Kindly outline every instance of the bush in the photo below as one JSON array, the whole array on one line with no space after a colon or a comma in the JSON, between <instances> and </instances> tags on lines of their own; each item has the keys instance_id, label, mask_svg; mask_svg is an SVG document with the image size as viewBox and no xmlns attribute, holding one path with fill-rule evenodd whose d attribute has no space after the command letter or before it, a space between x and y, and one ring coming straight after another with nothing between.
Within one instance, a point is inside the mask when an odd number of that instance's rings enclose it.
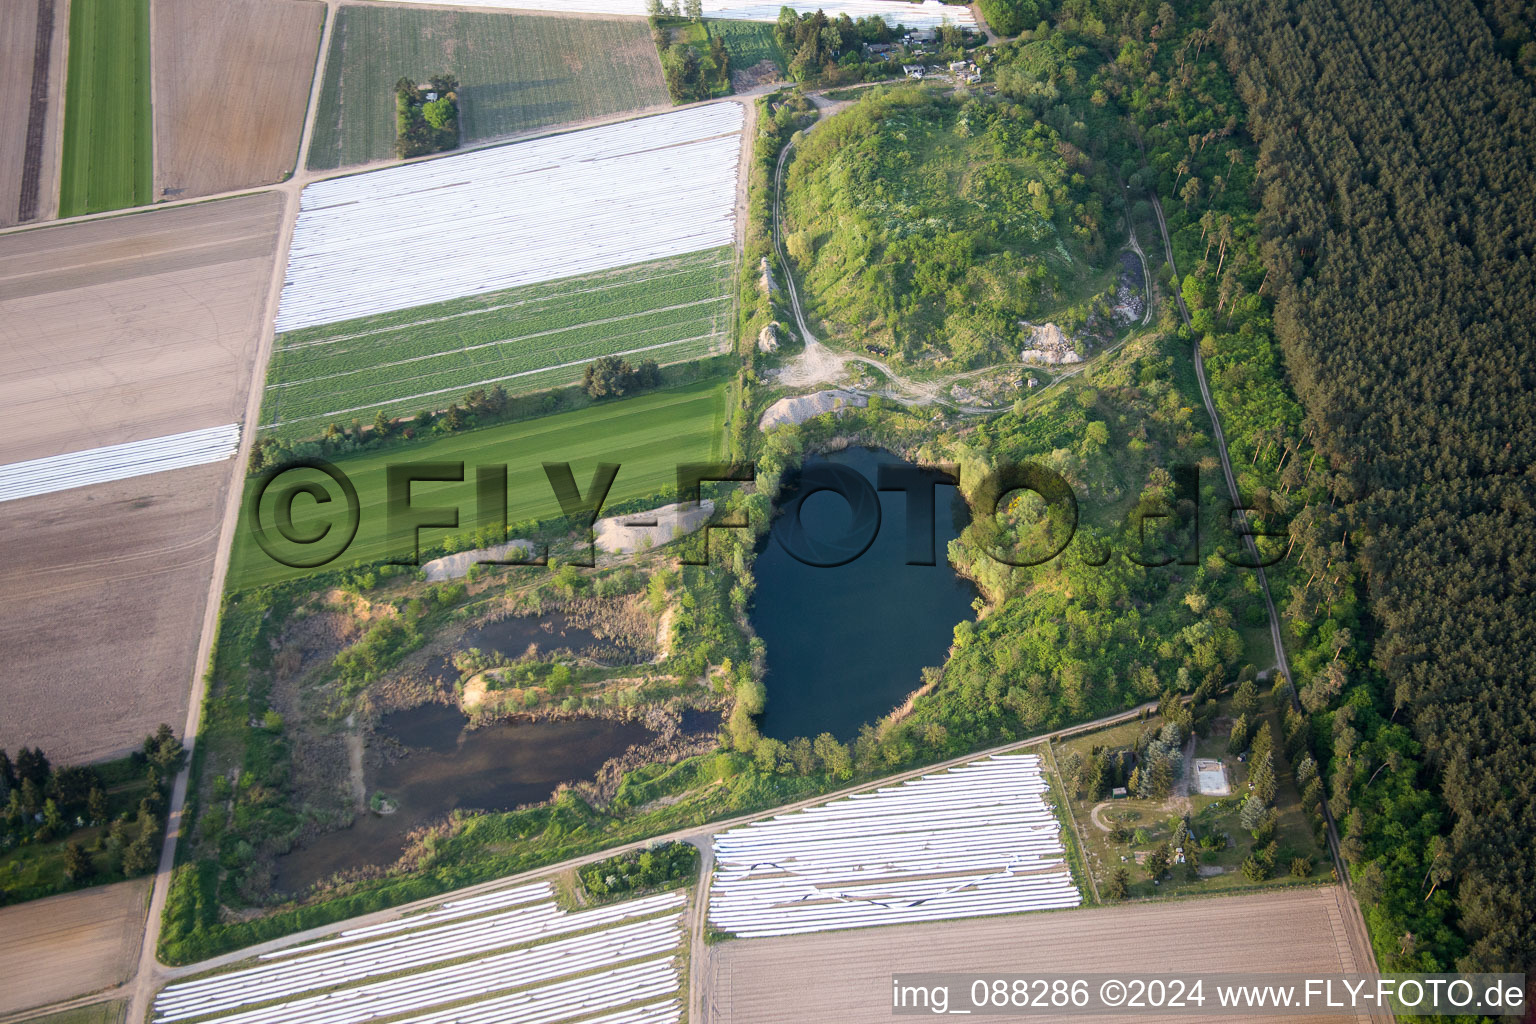
<instances>
[{"instance_id":1,"label":"bush","mask_svg":"<svg viewBox=\"0 0 1536 1024\"><path fill-rule=\"evenodd\" d=\"M693 845L680 842L669 842L617 855L584 867L578 873L583 886L590 895L597 898L632 894L687 881L693 877L698 868L699 852Z\"/></svg>"}]
</instances>

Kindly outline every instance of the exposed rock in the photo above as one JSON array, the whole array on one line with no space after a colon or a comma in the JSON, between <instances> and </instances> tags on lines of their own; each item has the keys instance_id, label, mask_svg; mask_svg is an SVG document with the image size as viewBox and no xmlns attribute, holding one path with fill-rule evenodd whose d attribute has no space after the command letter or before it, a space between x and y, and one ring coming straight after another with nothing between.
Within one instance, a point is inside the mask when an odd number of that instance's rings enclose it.
<instances>
[{"instance_id":1,"label":"exposed rock","mask_svg":"<svg viewBox=\"0 0 1536 1024\"><path fill-rule=\"evenodd\" d=\"M760 262L760 274L761 276L760 285L764 293L770 296L779 290L773 278L770 265L766 256L763 256Z\"/></svg>"},{"instance_id":2,"label":"exposed rock","mask_svg":"<svg viewBox=\"0 0 1536 1024\"><path fill-rule=\"evenodd\" d=\"M714 509L714 502L708 498L696 503L674 503L650 511L600 519L595 525L597 547L608 552L624 554L661 546L698 529L708 520Z\"/></svg>"},{"instance_id":3,"label":"exposed rock","mask_svg":"<svg viewBox=\"0 0 1536 1024\"><path fill-rule=\"evenodd\" d=\"M482 561L505 561L531 557L533 546L531 541L520 539L505 544L455 553L425 563L420 567L428 582L440 582L465 576L472 565Z\"/></svg>"},{"instance_id":4,"label":"exposed rock","mask_svg":"<svg viewBox=\"0 0 1536 1024\"><path fill-rule=\"evenodd\" d=\"M864 407L868 404L864 396L839 389L832 389L811 394L780 399L765 411L760 421L760 429L765 430L784 424L798 424L825 413L834 412L849 406Z\"/></svg>"},{"instance_id":5,"label":"exposed rock","mask_svg":"<svg viewBox=\"0 0 1536 1024\"><path fill-rule=\"evenodd\" d=\"M760 331L757 342L758 350L763 353L769 353L776 352L781 345L777 328L774 323L768 323Z\"/></svg>"},{"instance_id":6,"label":"exposed rock","mask_svg":"<svg viewBox=\"0 0 1536 1024\"><path fill-rule=\"evenodd\" d=\"M1073 347L1073 345L1058 326L1052 323L1033 325L1021 322L1021 326L1029 329L1031 333L1030 341L1021 353L1021 359L1026 362L1035 362L1047 364L1056 364L1082 362L1083 358Z\"/></svg>"},{"instance_id":7,"label":"exposed rock","mask_svg":"<svg viewBox=\"0 0 1536 1024\"><path fill-rule=\"evenodd\" d=\"M1141 318L1146 310L1145 285L1140 261L1133 253L1123 253L1121 259L1121 266L1117 281L1116 299L1112 309L1115 320L1121 324L1128 324Z\"/></svg>"}]
</instances>

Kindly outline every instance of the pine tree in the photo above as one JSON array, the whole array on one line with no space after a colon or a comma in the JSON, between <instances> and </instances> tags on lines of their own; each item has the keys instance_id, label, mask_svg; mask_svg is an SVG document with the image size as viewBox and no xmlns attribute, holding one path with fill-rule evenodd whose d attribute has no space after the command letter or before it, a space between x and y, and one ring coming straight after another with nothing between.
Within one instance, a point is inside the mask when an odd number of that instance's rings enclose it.
<instances>
[{"instance_id":1,"label":"pine tree","mask_svg":"<svg viewBox=\"0 0 1536 1024\"><path fill-rule=\"evenodd\" d=\"M1155 880L1160 879L1167 871L1171 862L1171 856L1168 844L1165 841L1148 854L1144 864L1149 878Z\"/></svg>"},{"instance_id":2,"label":"pine tree","mask_svg":"<svg viewBox=\"0 0 1536 1024\"><path fill-rule=\"evenodd\" d=\"M1251 831L1259 826L1267 808L1265 804L1255 795L1250 795L1246 799L1240 811L1239 818L1239 823L1242 828Z\"/></svg>"},{"instance_id":3,"label":"pine tree","mask_svg":"<svg viewBox=\"0 0 1536 1024\"><path fill-rule=\"evenodd\" d=\"M1252 762L1249 774L1249 781L1255 795L1267 806L1274 801L1277 785L1272 753L1266 751Z\"/></svg>"},{"instance_id":4,"label":"pine tree","mask_svg":"<svg viewBox=\"0 0 1536 1024\"><path fill-rule=\"evenodd\" d=\"M89 856L77 842L71 840L65 844L63 857L65 874L68 879L75 882L82 882L94 875L94 867Z\"/></svg>"},{"instance_id":5,"label":"pine tree","mask_svg":"<svg viewBox=\"0 0 1536 1024\"><path fill-rule=\"evenodd\" d=\"M1105 895L1112 900L1123 900L1129 895L1130 874L1124 864L1116 867L1109 877L1105 887Z\"/></svg>"},{"instance_id":6,"label":"pine tree","mask_svg":"<svg viewBox=\"0 0 1536 1024\"><path fill-rule=\"evenodd\" d=\"M1247 748L1249 727L1247 717L1239 714L1232 727L1227 750L1234 755L1240 754Z\"/></svg>"}]
</instances>

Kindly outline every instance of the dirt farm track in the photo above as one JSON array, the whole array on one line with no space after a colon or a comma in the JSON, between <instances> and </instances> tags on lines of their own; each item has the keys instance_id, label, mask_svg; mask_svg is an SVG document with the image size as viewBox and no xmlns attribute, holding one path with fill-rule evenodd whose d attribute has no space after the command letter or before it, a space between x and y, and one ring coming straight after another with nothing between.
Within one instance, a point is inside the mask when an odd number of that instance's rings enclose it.
<instances>
[{"instance_id":1,"label":"dirt farm track","mask_svg":"<svg viewBox=\"0 0 1536 1024\"><path fill-rule=\"evenodd\" d=\"M1120 972L1171 973L1183 970L1209 973L1253 971L1354 973L1374 970L1370 950L1353 946L1345 923L1348 895L1333 886L1184 901L1110 906L1079 910L754 940L737 940L710 947L705 965L694 964L708 984L704 1020L711 1024L774 1024L815 1020L859 1024L892 1021L890 975L901 972L1010 973ZM1106 1023L1149 1019L1142 1016L1083 1018ZM1158 1024L1218 1018L1157 1016ZM1351 1021L1356 1018L1316 1016L1307 1021Z\"/></svg>"},{"instance_id":2,"label":"dirt farm track","mask_svg":"<svg viewBox=\"0 0 1536 1024\"><path fill-rule=\"evenodd\" d=\"M0 347L8 355L0 370L0 462L9 463L235 422L243 417L263 317L284 198L273 193L0 235Z\"/></svg>"},{"instance_id":3,"label":"dirt farm track","mask_svg":"<svg viewBox=\"0 0 1536 1024\"><path fill-rule=\"evenodd\" d=\"M110 987L126 980L137 960L150 882L148 878L72 892L0 910L0 977L7 980L0 988L0 1014L40 1006Z\"/></svg>"},{"instance_id":4,"label":"dirt farm track","mask_svg":"<svg viewBox=\"0 0 1536 1024\"><path fill-rule=\"evenodd\" d=\"M281 181L295 166L325 10L316 0L154 0L152 61L155 111L155 194L170 188L172 197L196 196Z\"/></svg>"},{"instance_id":5,"label":"dirt farm track","mask_svg":"<svg viewBox=\"0 0 1536 1024\"><path fill-rule=\"evenodd\" d=\"M6 553L6 585L0 589L0 650L7 652L0 676L0 749L39 744L56 763L78 763L126 754L162 721L179 729L183 723L231 468L224 462L0 503L0 549Z\"/></svg>"}]
</instances>

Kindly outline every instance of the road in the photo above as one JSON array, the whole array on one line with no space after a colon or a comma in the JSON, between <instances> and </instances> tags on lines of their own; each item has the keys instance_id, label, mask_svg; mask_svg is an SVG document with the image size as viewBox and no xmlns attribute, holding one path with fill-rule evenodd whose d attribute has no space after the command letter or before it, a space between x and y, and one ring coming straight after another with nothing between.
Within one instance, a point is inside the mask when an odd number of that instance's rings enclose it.
<instances>
[{"instance_id":1,"label":"road","mask_svg":"<svg viewBox=\"0 0 1536 1024\"><path fill-rule=\"evenodd\" d=\"M109 999L126 999L132 1008L126 1020L144 1021L154 993L171 981L239 963L257 955L335 935L343 930L390 921L452 899L461 899L563 872L656 842L679 841L692 843L701 850L701 877L685 923L691 954L689 981L690 1021L702 1022L708 1019L702 989L710 948L704 941L707 893L713 867L711 837L717 832L874 788L892 785L995 754L1010 752L1134 719L1157 706L1151 702L1122 712L965 755L936 764L926 765L802 800L613 847L416 902L288 935L200 962L177 967L165 967L150 953L142 958L137 976L119 988L0 1019L0 1024L11 1024L35 1015ZM152 928L146 931L146 950L152 936L158 938L158 916L152 916Z\"/></svg>"},{"instance_id":2,"label":"road","mask_svg":"<svg viewBox=\"0 0 1536 1024\"><path fill-rule=\"evenodd\" d=\"M1209 387L1199 340L1192 341L1192 357L1202 398L1209 416L1231 502L1237 510L1242 508L1242 502L1221 424ZM1352 890L1348 871L1341 855L1336 824L1325 800L1321 806L1327 829L1329 850L1336 875L1348 896L1345 924L1361 941L1361 948L1372 949L1365 924ZM1292 705L1301 710L1283 639L1281 620L1273 600L1265 571L1261 566L1256 571L1266 607L1277 669L1291 686ZM1179 313L1186 327L1192 326L1179 286L1179 277L1163 210L1156 194L1148 190L1148 195L1159 226L1169 267L1173 272L1172 289ZM1256 567L1261 560L1255 542L1249 533L1246 511L1236 511L1238 526L1244 533L1245 546ZM1389 1013L1372 1014L1372 1020L1393 1020Z\"/></svg>"}]
</instances>

